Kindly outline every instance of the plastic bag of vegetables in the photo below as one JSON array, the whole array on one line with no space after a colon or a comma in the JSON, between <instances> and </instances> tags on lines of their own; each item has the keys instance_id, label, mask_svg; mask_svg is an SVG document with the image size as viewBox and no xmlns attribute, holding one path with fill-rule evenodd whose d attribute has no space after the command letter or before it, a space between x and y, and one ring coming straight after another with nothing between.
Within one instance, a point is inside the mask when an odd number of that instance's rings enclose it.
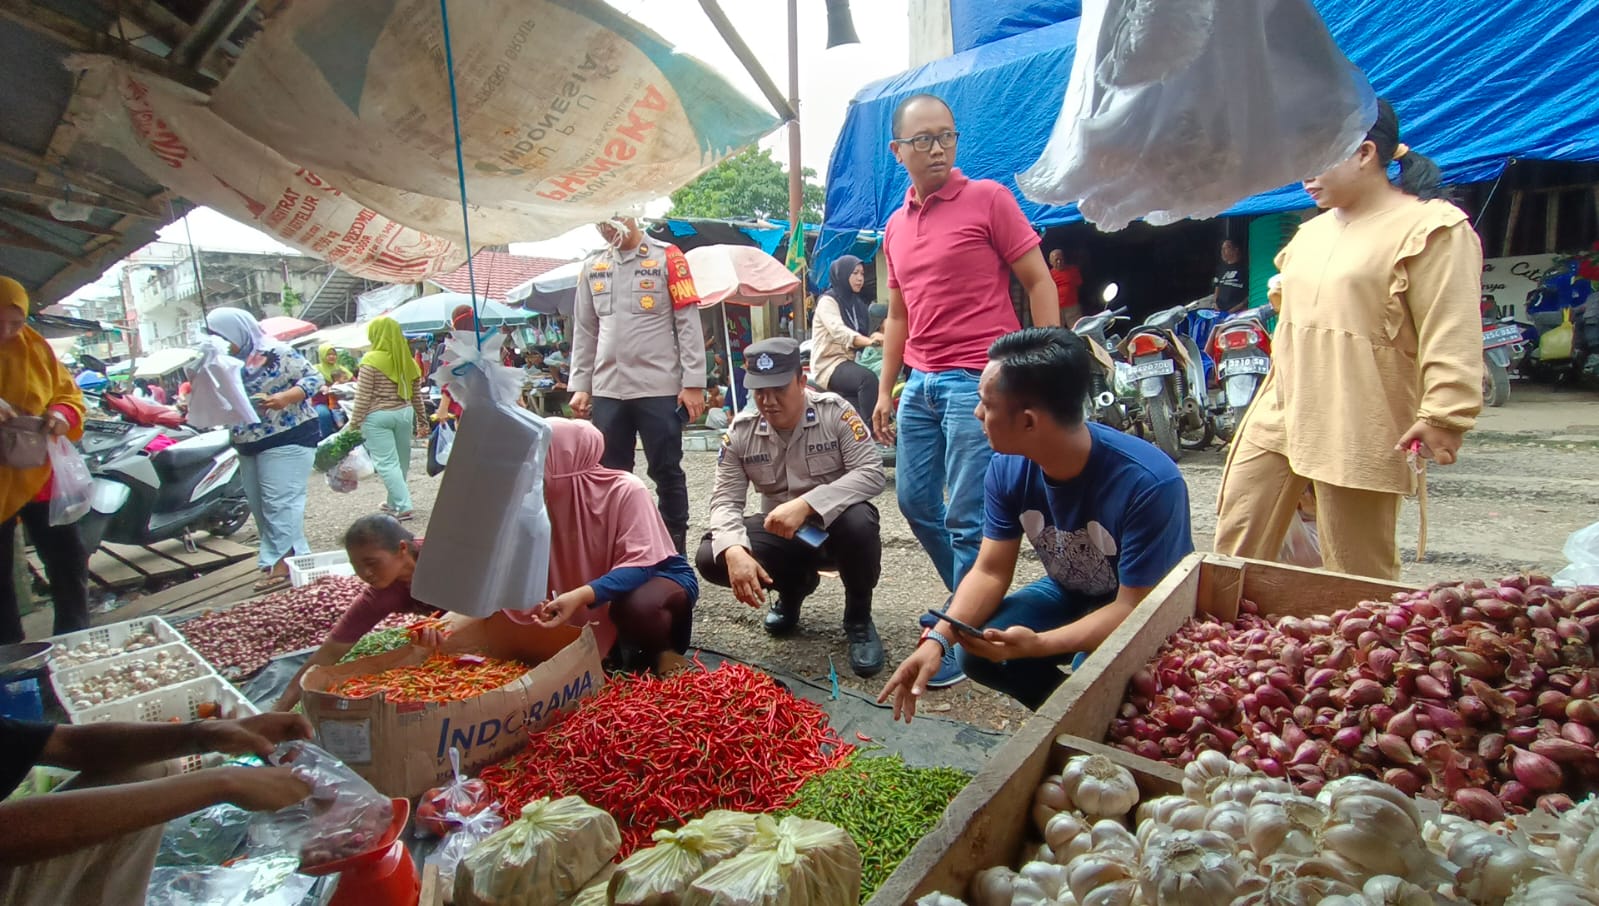
<instances>
[{"instance_id":1,"label":"plastic bag of vegetables","mask_svg":"<svg viewBox=\"0 0 1599 906\"><path fill-rule=\"evenodd\" d=\"M833 906L859 902L861 878L861 855L851 836L832 824L789 816L778 823L765 815L757 818L754 840L744 852L717 865L694 881L682 902L684 906Z\"/></svg>"},{"instance_id":2,"label":"plastic bag of vegetables","mask_svg":"<svg viewBox=\"0 0 1599 906\"><path fill-rule=\"evenodd\" d=\"M544 906L579 893L621 849L620 833L612 816L577 797L543 798L526 804L518 819L478 844L458 865L454 888L455 906Z\"/></svg>"},{"instance_id":3,"label":"plastic bag of vegetables","mask_svg":"<svg viewBox=\"0 0 1599 906\"><path fill-rule=\"evenodd\" d=\"M490 806L492 797L484 781L467 778L460 770L460 748L451 746L449 754L453 775L452 781L444 786L427 790L419 799L416 814L417 827L436 836L443 836L455 828L463 825L466 820L481 813ZM493 830L504 826L502 820Z\"/></svg>"},{"instance_id":4,"label":"plastic bag of vegetables","mask_svg":"<svg viewBox=\"0 0 1599 906\"><path fill-rule=\"evenodd\" d=\"M616 906L677 906L693 881L707 870L744 850L755 835L755 816L718 809L677 829L657 831L652 835L657 845L636 852L619 865L609 887L610 903Z\"/></svg>"},{"instance_id":5,"label":"plastic bag of vegetables","mask_svg":"<svg viewBox=\"0 0 1599 906\"><path fill-rule=\"evenodd\" d=\"M297 853L303 866L316 866L369 852L392 823L393 803L336 757L309 742L293 741L281 744L271 758L272 763L292 767L294 774L312 787L309 798L276 812L257 814L249 827L252 845L278 848Z\"/></svg>"}]
</instances>

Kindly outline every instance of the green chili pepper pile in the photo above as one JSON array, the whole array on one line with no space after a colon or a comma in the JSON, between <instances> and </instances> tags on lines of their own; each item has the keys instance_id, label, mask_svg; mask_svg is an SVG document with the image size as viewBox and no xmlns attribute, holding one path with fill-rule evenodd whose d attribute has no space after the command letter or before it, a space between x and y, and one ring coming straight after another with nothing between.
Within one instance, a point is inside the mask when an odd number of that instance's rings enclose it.
<instances>
[{"instance_id":1,"label":"green chili pepper pile","mask_svg":"<svg viewBox=\"0 0 1599 906\"><path fill-rule=\"evenodd\" d=\"M783 814L831 822L851 834L862 854L861 903L868 901L919 840L930 831L953 798L971 780L969 774L950 768L912 768L898 755L864 755L856 752L843 766L807 780L798 790L794 806Z\"/></svg>"},{"instance_id":2,"label":"green chili pepper pile","mask_svg":"<svg viewBox=\"0 0 1599 906\"><path fill-rule=\"evenodd\" d=\"M408 628L395 628L372 631L363 636L338 663L343 663L383 653L407 646L410 641Z\"/></svg>"}]
</instances>

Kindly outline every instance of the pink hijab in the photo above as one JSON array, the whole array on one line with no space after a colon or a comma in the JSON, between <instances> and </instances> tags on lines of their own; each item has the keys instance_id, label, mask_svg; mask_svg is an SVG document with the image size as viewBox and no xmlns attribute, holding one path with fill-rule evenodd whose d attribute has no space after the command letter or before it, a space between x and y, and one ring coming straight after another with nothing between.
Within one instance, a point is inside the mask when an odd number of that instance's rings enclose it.
<instances>
[{"instance_id":1,"label":"pink hijab","mask_svg":"<svg viewBox=\"0 0 1599 906\"><path fill-rule=\"evenodd\" d=\"M552 530L549 582L556 594L575 589L621 567L653 567L678 553L645 484L634 475L599 465L604 448L603 435L591 422L550 417L551 439L544 474L545 500ZM571 625L593 624L601 650L608 651L616 635L605 608L576 613Z\"/></svg>"}]
</instances>

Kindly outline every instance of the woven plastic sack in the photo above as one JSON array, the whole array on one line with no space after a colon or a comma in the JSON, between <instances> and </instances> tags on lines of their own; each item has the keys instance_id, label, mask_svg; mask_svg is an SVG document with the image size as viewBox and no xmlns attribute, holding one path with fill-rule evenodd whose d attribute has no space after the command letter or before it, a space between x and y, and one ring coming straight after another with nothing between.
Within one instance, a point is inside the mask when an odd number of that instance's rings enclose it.
<instances>
[{"instance_id":1,"label":"woven plastic sack","mask_svg":"<svg viewBox=\"0 0 1599 906\"><path fill-rule=\"evenodd\" d=\"M836 906L860 902L861 856L850 834L829 823L789 816L778 822L767 816L757 817L755 838L744 852L717 865L695 880L682 902L684 906Z\"/></svg>"},{"instance_id":2,"label":"woven plastic sack","mask_svg":"<svg viewBox=\"0 0 1599 906\"><path fill-rule=\"evenodd\" d=\"M657 831L652 835L655 846L635 852L618 866L609 886L609 903L615 906L679 906L691 883L705 871L744 850L754 837L756 816L718 809L677 829Z\"/></svg>"},{"instance_id":3,"label":"woven plastic sack","mask_svg":"<svg viewBox=\"0 0 1599 906\"><path fill-rule=\"evenodd\" d=\"M621 838L614 819L603 810L593 807L577 796L555 799L543 798L525 805L518 819L480 843L458 864L454 887L455 906L547 906L579 893L620 850Z\"/></svg>"},{"instance_id":4,"label":"woven plastic sack","mask_svg":"<svg viewBox=\"0 0 1599 906\"><path fill-rule=\"evenodd\" d=\"M1107 230L1120 229L1139 217L1157 225L1220 214L1244 198L1314 176L1351 155L1376 119L1375 97L1363 74L1343 56L1309 0L1085 0L1070 80L1056 125L1041 158L1017 179L1023 194L1036 203L1077 204L1084 217Z\"/></svg>"}]
</instances>

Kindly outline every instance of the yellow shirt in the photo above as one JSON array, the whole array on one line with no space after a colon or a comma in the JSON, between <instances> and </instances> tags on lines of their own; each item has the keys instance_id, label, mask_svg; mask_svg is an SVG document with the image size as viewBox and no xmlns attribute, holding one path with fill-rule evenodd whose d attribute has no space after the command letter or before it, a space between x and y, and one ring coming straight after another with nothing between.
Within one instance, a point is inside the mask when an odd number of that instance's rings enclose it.
<instances>
[{"instance_id":1,"label":"yellow shirt","mask_svg":"<svg viewBox=\"0 0 1599 906\"><path fill-rule=\"evenodd\" d=\"M1273 366L1243 423L1249 442L1287 456L1294 474L1338 486L1390 493L1413 494L1417 484L1403 453L1393 447L1417 419L1462 433L1471 429L1482 406L1482 350L1479 306L1482 257L1480 242L1463 211L1446 201L1407 198L1395 207L1346 222L1330 211L1304 224L1275 261L1282 274L1281 315L1273 337Z\"/></svg>"}]
</instances>

